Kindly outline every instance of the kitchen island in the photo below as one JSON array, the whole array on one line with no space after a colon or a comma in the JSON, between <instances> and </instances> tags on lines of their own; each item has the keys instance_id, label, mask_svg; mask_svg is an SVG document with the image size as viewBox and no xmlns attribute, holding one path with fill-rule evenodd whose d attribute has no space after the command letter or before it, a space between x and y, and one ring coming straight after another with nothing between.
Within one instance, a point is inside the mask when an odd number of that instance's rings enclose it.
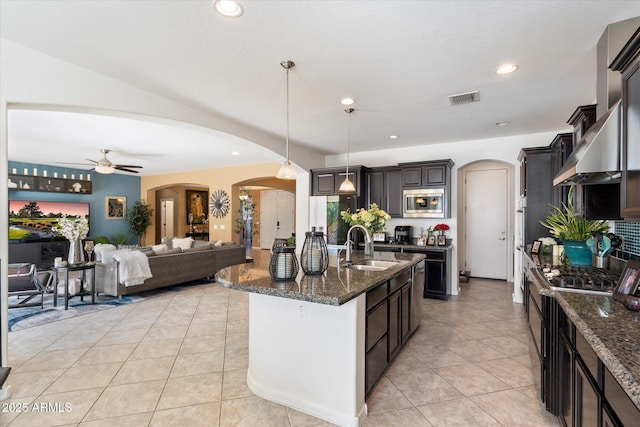
<instances>
[{"instance_id":1,"label":"kitchen island","mask_svg":"<svg viewBox=\"0 0 640 427\"><path fill-rule=\"evenodd\" d=\"M216 275L216 280L224 286L249 293L249 364L246 383L254 394L341 426L358 426L366 416L365 387L367 343L367 294L374 292L377 299L381 289L386 294L395 277L410 277L414 266L422 264L423 254L375 253L373 259L398 262L393 267L378 271L362 271L338 265L337 254L331 254L329 268L322 276L303 275L302 269L294 281L274 282L266 269L255 268L251 263L232 266L221 270ZM354 251L353 262L357 263L364 259L362 251ZM413 297L413 303L422 302Z\"/></svg>"}]
</instances>

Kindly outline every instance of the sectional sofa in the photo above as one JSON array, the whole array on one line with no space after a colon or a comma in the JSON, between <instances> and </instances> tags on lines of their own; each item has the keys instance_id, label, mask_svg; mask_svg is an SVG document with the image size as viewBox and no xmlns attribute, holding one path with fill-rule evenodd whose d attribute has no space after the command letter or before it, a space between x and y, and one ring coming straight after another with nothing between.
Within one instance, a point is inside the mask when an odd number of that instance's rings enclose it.
<instances>
[{"instance_id":1,"label":"sectional sofa","mask_svg":"<svg viewBox=\"0 0 640 427\"><path fill-rule=\"evenodd\" d=\"M213 278L216 272L225 267L246 262L246 247L235 244L216 245L212 242L205 244L199 241L200 245L194 247L176 248L154 252L152 248L141 249L148 255L149 267L153 276L142 283L130 286L125 286L120 277L119 262L111 260L96 263L96 291L120 298L121 296L163 287L174 285L205 278Z\"/></svg>"}]
</instances>

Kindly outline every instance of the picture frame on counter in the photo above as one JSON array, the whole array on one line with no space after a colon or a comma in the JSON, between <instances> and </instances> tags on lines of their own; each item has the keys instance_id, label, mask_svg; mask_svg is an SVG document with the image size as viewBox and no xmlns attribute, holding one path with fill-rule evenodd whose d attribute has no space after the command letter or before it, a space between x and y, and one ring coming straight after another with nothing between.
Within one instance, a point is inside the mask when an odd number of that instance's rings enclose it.
<instances>
[{"instance_id":1,"label":"picture frame on counter","mask_svg":"<svg viewBox=\"0 0 640 427\"><path fill-rule=\"evenodd\" d=\"M635 295L638 289L638 283L640 279L640 262L634 261L628 261L626 266L621 276L620 280L613 293L613 299L619 302L624 302L625 295Z\"/></svg>"},{"instance_id":2,"label":"picture frame on counter","mask_svg":"<svg viewBox=\"0 0 640 427\"><path fill-rule=\"evenodd\" d=\"M539 240L537 240L533 242L531 252L533 254L538 254L540 253L541 245L542 242Z\"/></svg>"},{"instance_id":3,"label":"picture frame on counter","mask_svg":"<svg viewBox=\"0 0 640 427\"><path fill-rule=\"evenodd\" d=\"M435 246L436 244L436 236L434 235L429 235L427 239L427 245L430 246Z\"/></svg>"},{"instance_id":4,"label":"picture frame on counter","mask_svg":"<svg viewBox=\"0 0 640 427\"><path fill-rule=\"evenodd\" d=\"M437 245L440 246L446 246L446 237L443 233L443 235L438 235L437 238Z\"/></svg>"},{"instance_id":5,"label":"picture frame on counter","mask_svg":"<svg viewBox=\"0 0 640 427\"><path fill-rule=\"evenodd\" d=\"M426 246L427 240L426 236L422 235L420 235L417 239L417 243L416 241L417 246Z\"/></svg>"}]
</instances>

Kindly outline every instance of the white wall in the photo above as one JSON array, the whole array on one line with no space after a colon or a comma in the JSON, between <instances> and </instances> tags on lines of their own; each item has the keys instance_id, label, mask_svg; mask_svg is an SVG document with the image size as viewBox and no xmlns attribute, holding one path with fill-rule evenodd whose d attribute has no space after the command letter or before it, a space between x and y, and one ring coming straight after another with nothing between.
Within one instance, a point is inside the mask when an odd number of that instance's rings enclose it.
<instances>
[{"instance_id":1,"label":"white wall","mask_svg":"<svg viewBox=\"0 0 640 427\"><path fill-rule=\"evenodd\" d=\"M371 152L350 152L350 163L370 167L394 165L398 163L447 159L452 159L454 163L451 175L451 218L442 220L424 219L392 219L387 224L387 232L392 232L396 225L413 225L413 235L420 234L421 229L440 223L447 223L451 229L445 234L453 240L452 269L450 269L452 288L452 294L456 295L458 291L458 257L457 250L458 232L457 228L458 216L458 169L467 164L481 160L494 160L503 161L514 165L516 182L513 196L514 200L518 200L519 196L520 181L518 156L521 149L527 147L548 146L558 133L572 131L568 128L550 132L525 135L437 144L432 144L407 148L396 148ZM326 168L346 165L346 155L326 156ZM519 230L516 226L514 242L519 242ZM515 278L509 277L510 282Z\"/></svg>"}]
</instances>

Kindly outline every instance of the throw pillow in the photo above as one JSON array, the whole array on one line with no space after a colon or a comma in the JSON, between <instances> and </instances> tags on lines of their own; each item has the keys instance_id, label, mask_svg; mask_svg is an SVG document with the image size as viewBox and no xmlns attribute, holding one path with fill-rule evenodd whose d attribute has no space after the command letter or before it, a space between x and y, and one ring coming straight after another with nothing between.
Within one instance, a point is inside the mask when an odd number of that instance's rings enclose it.
<instances>
[{"instance_id":1,"label":"throw pillow","mask_svg":"<svg viewBox=\"0 0 640 427\"><path fill-rule=\"evenodd\" d=\"M170 249L172 248L172 238L170 237L165 237L167 236L163 237L162 236L161 243L164 244Z\"/></svg>"},{"instance_id":2,"label":"throw pillow","mask_svg":"<svg viewBox=\"0 0 640 427\"><path fill-rule=\"evenodd\" d=\"M183 251L184 253L200 251L204 251L212 249L210 244L208 245L202 245L191 247L193 248L183 249Z\"/></svg>"},{"instance_id":3,"label":"throw pillow","mask_svg":"<svg viewBox=\"0 0 640 427\"><path fill-rule=\"evenodd\" d=\"M156 255L164 253L165 253L170 249L164 244L160 244L158 245L154 245L152 246L152 250Z\"/></svg>"},{"instance_id":4,"label":"throw pillow","mask_svg":"<svg viewBox=\"0 0 640 427\"><path fill-rule=\"evenodd\" d=\"M223 243L222 240L217 240L214 244L214 246L222 246Z\"/></svg>"},{"instance_id":5,"label":"throw pillow","mask_svg":"<svg viewBox=\"0 0 640 427\"><path fill-rule=\"evenodd\" d=\"M172 243L172 248L176 248L187 249L192 247L194 240L190 237L186 237L188 238L173 238Z\"/></svg>"},{"instance_id":6,"label":"throw pillow","mask_svg":"<svg viewBox=\"0 0 640 427\"><path fill-rule=\"evenodd\" d=\"M160 255L166 255L177 254L182 253L183 250L179 247L175 248L170 249Z\"/></svg>"}]
</instances>

